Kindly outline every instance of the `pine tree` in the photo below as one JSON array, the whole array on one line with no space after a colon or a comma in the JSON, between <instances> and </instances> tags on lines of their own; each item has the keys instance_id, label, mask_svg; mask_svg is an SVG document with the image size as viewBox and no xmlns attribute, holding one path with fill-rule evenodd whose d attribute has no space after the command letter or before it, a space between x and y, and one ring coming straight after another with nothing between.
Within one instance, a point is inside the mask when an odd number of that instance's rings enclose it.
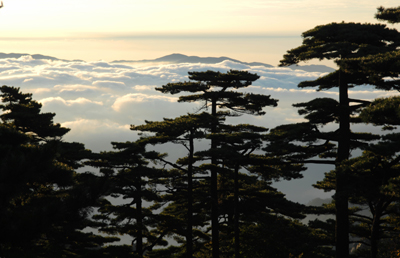
<instances>
[{"instance_id":1,"label":"pine tree","mask_svg":"<svg viewBox=\"0 0 400 258\"><path fill-rule=\"evenodd\" d=\"M378 252L378 246L382 236L379 232L384 228L381 224L388 220L386 214L396 217L393 213L396 205L397 199L393 197L393 192L383 192L381 188L386 187L388 180L393 182L398 163L397 144L397 133L383 135L381 140L378 144L370 146L364 154L360 158L364 164L372 163L370 167L365 169L374 175L372 178L377 177L376 173L380 174L380 180L368 183L380 189L375 191L375 195L362 195L361 199L370 204L373 223L365 223L371 227L371 233L365 237L370 240L370 253L371 257L376 257ZM399 79L400 69L398 63L399 52L397 48L390 51L385 51L382 53L371 53L365 56L342 60L338 63L346 72L351 73L355 71L366 74L369 84L373 84L379 89L387 90L390 89L400 90L399 83ZM360 117L364 122L376 125L381 126L383 130L390 130L395 129L395 125L399 125L398 108L398 98L393 98L379 99L375 100L365 109L361 113ZM389 8L379 7L375 18L392 23L396 23L400 22L399 15L399 7L393 8ZM400 42L398 37L391 41L392 46L398 46ZM372 181L371 176L365 176ZM379 173L382 168L386 168Z\"/></svg>"},{"instance_id":2,"label":"pine tree","mask_svg":"<svg viewBox=\"0 0 400 258\"><path fill-rule=\"evenodd\" d=\"M196 174L199 170L195 163L200 159L195 156L195 140L199 140L204 138L206 133L215 122L215 118L206 113L199 114L190 114L172 119L165 119L161 122L156 122L146 121L145 125L136 126L132 125L131 130L146 132L151 132L155 136L146 136L141 138L140 143L150 143L154 145L168 143L174 143L184 146L188 153L186 157L179 158L176 162L170 161L163 156L159 156L157 159L160 163L171 168L169 174L168 178L164 185L167 189L167 194L163 196L163 201L169 203L161 214L170 217L171 226L166 225L162 225L161 228L166 228L170 227L170 231L179 236L184 236L186 239L186 257L193 257L194 249L193 228L205 227L204 220L198 218L202 216L202 211L198 209L199 204L194 212L194 190L198 193L202 186L197 180L202 180L203 176L197 177ZM197 237L196 242L200 242L199 238L207 239L197 228L196 233ZM193 213L197 213L196 218L193 217ZM177 224L176 220L181 220ZM197 203L200 200L196 199Z\"/></svg>"},{"instance_id":3,"label":"pine tree","mask_svg":"<svg viewBox=\"0 0 400 258\"><path fill-rule=\"evenodd\" d=\"M148 160L159 158L159 154L153 151L145 152L145 146L136 142L112 142L114 151L103 152L94 156L92 160L86 163L92 166L99 168L103 178L109 182L107 191L108 197L103 199L98 211L93 217L100 225L99 230L104 233L111 235L126 235L133 238L131 247L129 252L136 257L143 257L145 253L151 251L155 245L167 245L163 238L169 232L165 232L159 235L153 233L151 229L159 223L160 216L154 213L158 208L157 202L161 200L156 188L158 179L163 176L163 170L150 167ZM113 248L124 251L125 246L117 247ZM145 207L143 203L145 201L149 204Z\"/></svg>"},{"instance_id":4,"label":"pine tree","mask_svg":"<svg viewBox=\"0 0 400 258\"><path fill-rule=\"evenodd\" d=\"M399 23L400 21L400 7L390 8L385 8L381 6L381 7L378 8L378 12L375 16L376 19L386 21L390 23Z\"/></svg>"},{"instance_id":5,"label":"pine tree","mask_svg":"<svg viewBox=\"0 0 400 258\"><path fill-rule=\"evenodd\" d=\"M0 107L4 112L0 117L2 121L0 128L1 137L0 146L1 156L0 160L1 194L0 207L2 230L0 241L0 256L5 257L15 255L21 257L51 257L64 255L68 257L84 251L86 247L102 245L102 238L81 232L89 223L90 208L95 205L98 195L91 191L89 197L87 187L85 193L79 190L84 182L74 171L82 165L81 160L87 157L90 153L82 144L62 142L62 136L70 130L53 123L54 113L41 113L41 104L33 100L31 95L20 92L19 88L4 86L0 88L3 103ZM82 242L78 245L74 244L77 239Z\"/></svg>"},{"instance_id":6,"label":"pine tree","mask_svg":"<svg viewBox=\"0 0 400 258\"><path fill-rule=\"evenodd\" d=\"M162 197L170 203L160 214L172 217L166 224L161 222L158 227L162 230L169 227L172 233L178 237L182 236L186 238L186 257L191 257L192 226L196 228L196 235L193 255L197 257L203 252L207 252L207 246L203 243L208 239L200 230L206 226L207 216L204 210L204 206L208 207L207 192L208 178L203 175L214 165L203 162L215 157L218 165L218 191L220 226L220 248L222 257L240 257L247 253L252 253L250 249L256 247L247 242L240 248L240 229L246 232L255 224L265 227L265 223L273 224L278 214L293 218L304 218L301 213L303 206L287 201L284 196L271 186L272 180L284 177L288 179L300 177L299 172L303 170L302 166L298 164L287 165L277 157L267 157L255 154L264 144L264 133L266 128L246 124L232 125L225 124L221 113L218 124L219 132L210 134L215 118L206 113L191 114L158 122L146 121L146 125L132 126L130 129L153 133L149 135L142 134L141 142L156 144L175 143L183 145L187 151L187 156L179 158L175 163L163 157L158 158L162 165L171 167L169 174L170 179L165 186L167 194ZM197 150L193 139L204 141L206 139L218 139L219 148L215 149ZM158 250L149 254L153 257L162 257L168 252L172 252L179 258L183 253L175 247L167 250ZM272 249L277 246L277 242L273 245L264 245L262 249ZM265 232L265 235L259 237L269 238L272 232ZM287 242L279 245L288 246ZM193 219L192 213L197 214ZM189 184L193 180L193 185Z\"/></svg>"},{"instance_id":7,"label":"pine tree","mask_svg":"<svg viewBox=\"0 0 400 258\"><path fill-rule=\"evenodd\" d=\"M240 232L255 223L264 226L263 223L273 223L271 220L276 216L282 215L296 219L303 218L302 210L303 206L289 201L285 199L284 195L271 186L272 181L284 178L288 180L301 177L300 173L305 168L300 164L285 164L280 158L273 155L267 156L259 154L265 143L265 133L269 130L265 128L247 124L229 125L223 123L220 127L220 132L209 136L209 137L218 139L220 146L217 150L204 151L203 155L207 153L209 157L216 155L221 166L221 172L219 178L219 200L221 208L220 213L224 219L222 223L223 227L220 231L224 233L225 239L225 253L226 257L232 257L234 252L235 257L239 257L251 251L242 248L240 242L241 236ZM268 217L272 219L265 221L258 219ZM263 248L272 248L272 245L268 245ZM232 248L232 242L234 242L234 251ZM231 232L234 232L234 237L231 236Z\"/></svg>"},{"instance_id":8,"label":"pine tree","mask_svg":"<svg viewBox=\"0 0 400 258\"><path fill-rule=\"evenodd\" d=\"M342 61L352 58L358 58L369 55L383 53L392 51L396 49L399 37L399 33L395 30L386 28L386 25L376 24L370 24L348 23L342 23L333 23L316 27L302 34L303 40L303 44L296 48L288 51L281 62L281 66L296 64L300 62L316 58L321 59L334 59L339 66L339 69L314 81L306 81L299 84L299 87L318 87L318 90L325 90L335 87L339 87L339 101L336 114L339 125L339 129L337 135L333 135L336 139L338 143L337 155L335 162L337 167L348 159L351 148L352 149L350 125L350 114L355 107L350 105L350 103L358 103L359 107L366 106L368 102L360 100L356 100L348 98L348 88L369 83L370 83L368 74L362 71L356 70L350 72L342 68L340 65ZM336 218L336 257L348 257L349 239L348 196L346 189L348 180L347 175L338 171L336 174L336 191L335 196ZM388 84L376 86L379 88L383 88L387 90L393 89L393 86ZM312 108L310 101L306 106L305 112L310 113L306 108Z\"/></svg>"},{"instance_id":9,"label":"pine tree","mask_svg":"<svg viewBox=\"0 0 400 258\"><path fill-rule=\"evenodd\" d=\"M395 188L396 180L400 175L400 168L399 164L400 160L400 133L396 132L383 135L380 141L374 144L370 144L362 156L350 160L352 173L358 180L355 186L356 194L351 200L355 204L369 207L371 216L368 218L363 217L364 221L364 225L368 225L370 232L362 237L369 240L370 252L370 257L378 257L380 243L382 243L386 238L390 238L394 239L393 235L398 235L398 230L393 224L392 218L398 217L399 199L397 195L391 188ZM360 118L365 122L380 126L385 130L392 130L396 128L395 126L400 125L400 111L399 107L400 101L400 97L390 97L375 100L366 108L360 113Z\"/></svg>"},{"instance_id":10,"label":"pine tree","mask_svg":"<svg viewBox=\"0 0 400 258\"><path fill-rule=\"evenodd\" d=\"M202 101L204 104L204 108L211 107L211 115L215 117L219 116L217 109L249 114L260 115L265 113L262 109L266 106L277 106L277 101L268 96L256 94L238 92L233 90L244 88L252 84L260 76L244 71L236 71L232 70L225 73L211 71L201 72L189 72L189 79L192 81L175 83L171 83L155 89L164 93L177 94L183 92L189 92L193 93L192 95L180 96L178 102L189 102ZM219 231L218 218L219 214L218 209L218 183L217 158L213 156L211 159L211 191L212 209L211 213L212 229L212 246L213 258L219 257ZM218 141L214 139L211 142L211 149L214 150L218 148ZM218 133L217 123L211 127L211 133Z\"/></svg>"},{"instance_id":11,"label":"pine tree","mask_svg":"<svg viewBox=\"0 0 400 258\"><path fill-rule=\"evenodd\" d=\"M298 219L304 217L301 213L303 207L287 201L284 196L270 185L273 180L278 180L282 178L289 179L301 177L300 173L304 168L300 163L288 164L275 154L267 156L256 154L264 145L266 128L243 124L235 125L230 125L223 123L219 123L214 130L212 126L205 138L217 143L216 147L196 152L196 160L201 161L212 160L208 163L202 164L199 169L218 171L217 181L218 191L219 216L221 221L219 231L221 235L219 246L223 257L239 257L251 251L243 248L251 248L248 242L241 247L239 239L241 238L239 232L248 228L254 223L264 226L264 223L271 223L278 214ZM196 82L185 82L187 83L169 84L160 89L168 92L179 93L185 89L193 93L207 85ZM270 97L257 96L262 102L258 102L258 106L250 105L252 111L246 111L246 107L237 107L236 104L219 103L215 100L216 106L231 107L237 112L263 114L262 108ZM196 99L209 100L212 106L211 93L205 92L204 95L181 96L179 101L195 101ZM222 110L218 114L215 108L214 115L220 118L238 114ZM222 98L225 94L225 88L218 93ZM246 103L246 101L233 100L237 103ZM201 73L202 78L204 82L205 73ZM218 80L208 76L208 80ZM208 74L219 74L208 71ZM267 249L273 246L263 246ZM267 232L265 237L272 232ZM217 83L223 85L222 81ZM270 218L265 220L259 218ZM215 249L213 245L213 256ZM233 251L233 242L235 247ZM226 98L226 102L230 99Z\"/></svg>"}]
</instances>

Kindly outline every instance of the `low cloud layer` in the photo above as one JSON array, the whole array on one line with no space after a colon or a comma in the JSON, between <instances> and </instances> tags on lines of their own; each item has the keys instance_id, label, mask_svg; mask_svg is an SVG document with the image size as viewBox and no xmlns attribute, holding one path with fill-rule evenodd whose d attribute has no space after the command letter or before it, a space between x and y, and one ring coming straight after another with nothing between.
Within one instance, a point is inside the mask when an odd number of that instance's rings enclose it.
<instances>
[{"instance_id":1,"label":"low cloud layer","mask_svg":"<svg viewBox=\"0 0 400 258\"><path fill-rule=\"evenodd\" d=\"M323 92L317 92L313 89L298 89L297 84L304 80L311 80L323 75L319 73L275 67L253 66L227 61L215 64L158 64L142 65L115 64L103 61L88 62L82 61L35 60L30 56L24 56L19 58L0 59L0 79L3 85L20 87L23 92L33 93L33 98L43 103L43 111L56 113L55 120L72 129L67 136L68 140L80 139L90 148L108 149L113 136L118 140L124 140L117 136L123 128L133 135L128 129L130 124L142 124L146 120L156 121L166 117L170 118L198 111L200 104L196 103L177 103L178 96L163 94L154 89L168 83L188 80L188 71L204 71L211 70L225 72L231 69L245 70L258 74L261 78L245 90L256 93L270 95L279 101L277 108L265 108L267 115L260 117L243 116L232 119L231 123L252 123L270 128L286 123L302 121L291 104L308 101L316 97L330 97L337 98L337 94L334 90ZM370 99L390 94L379 91L350 91L350 96L355 98ZM80 137L86 134L100 136L98 140L91 142L92 137Z\"/></svg>"},{"instance_id":2,"label":"low cloud layer","mask_svg":"<svg viewBox=\"0 0 400 258\"><path fill-rule=\"evenodd\" d=\"M65 136L65 140L81 142L94 151L107 150L111 148L111 141L132 141L137 138L137 134L129 130L130 124L141 125L145 120L156 121L161 120L165 117L172 118L190 113L197 112L200 107L200 103L177 103L178 95L162 94L154 89L170 82L176 82L188 80L188 71L204 71L211 70L225 72L231 69L245 70L260 75L260 79L243 91L268 95L279 100L277 108L265 107L266 115L259 117L244 115L240 117L229 119L230 123L249 123L270 128L283 124L303 121L292 106L293 103L305 102L318 97L329 97L337 99L338 95L334 88L329 91L317 92L313 89L297 89L297 84L302 81L314 79L324 74L316 72L308 72L286 68L257 66L250 66L229 61L213 64L193 64L183 63L179 64L141 65L116 64L103 61L90 62L78 61L64 61L36 60L29 56L18 58L0 59L0 79L3 85L20 87L24 93L33 93L33 98L43 104L42 111L56 113L55 121L72 130ZM394 93L380 91L366 90L359 86L360 90L350 91L350 97L370 100L379 97L388 96ZM306 202L316 193L315 189L304 198L299 195L293 194L292 199L302 202ZM315 177L305 189L310 190L310 185L316 181ZM320 180L324 175L320 173Z\"/></svg>"}]
</instances>

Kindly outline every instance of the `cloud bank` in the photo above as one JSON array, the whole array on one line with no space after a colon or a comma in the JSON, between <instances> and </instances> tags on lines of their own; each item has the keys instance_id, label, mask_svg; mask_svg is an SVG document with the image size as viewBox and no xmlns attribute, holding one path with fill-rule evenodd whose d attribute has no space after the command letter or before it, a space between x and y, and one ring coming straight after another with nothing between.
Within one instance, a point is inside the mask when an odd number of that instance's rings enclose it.
<instances>
[{"instance_id":1,"label":"cloud bank","mask_svg":"<svg viewBox=\"0 0 400 258\"><path fill-rule=\"evenodd\" d=\"M308 72L286 68L257 66L251 66L230 61L225 61L215 64L192 63L135 65L129 64L118 64L101 61L88 62L82 61L36 60L29 56L25 56L18 58L12 58L0 59L0 79L3 85L20 87L24 93L33 93L33 98L43 104L42 112L56 112L55 121L72 130L66 135L65 140L82 142L90 149L94 151L110 150L112 141L133 141L137 138L137 134L129 130L130 124L141 125L145 120L158 121L164 118L171 118L199 111L200 103L177 103L178 95L169 95L158 92L154 89L168 83L188 80L188 71L204 71L211 70L225 72L231 69L245 70L259 75L260 79L243 91L268 95L279 100L277 108L265 107L266 115L257 117L246 115L230 119L229 123L249 123L270 128L283 124L303 121L292 104L311 100L317 97L325 97L338 98L338 93L334 89L323 92L317 92L313 89L297 89L297 84L302 81L314 79L324 74L316 72ZM311 184L323 177L323 172L328 171L319 169L315 172L308 172L313 176L294 182L282 182L281 187L288 189L296 189L301 185L305 185L303 194L287 192L290 199L305 203L315 196L330 196L311 188ZM393 94L389 92L366 90L360 86L360 90L354 90L349 93L350 97L368 100Z\"/></svg>"},{"instance_id":2,"label":"cloud bank","mask_svg":"<svg viewBox=\"0 0 400 258\"><path fill-rule=\"evenodd\" d=\"M55 121L73 129L67 136L68 140L80 140L90 148L97 151L109 148L111 141L120 141L131 140L136 136L128 129L130 124L143 124L145 120L156 121L166 117L172 118L199 110L199 103L177 103L178 96L163 94L154 89L168 83L188 80L188 71L204 71L211 70L225 72L231 69L244 70L259 74L260 78L251 86L244 91L268 95L279 100L278 107L274 108L266 108L267 115L260 117L253 117L244 115L238 118L232 119L231 123L240 123L247 122L271 128L281 124L302 121L291 104L308 101L316 97L330 97L337 98L337 94L334 90L325 92L317 92L313 89L298 89L297 84L301 81L314 79L324 74L316 72L308 72L276 67L253 66L227 61L215 64L190 63L170 64L154 64L146 65L118 64L101 61L86 62L82 61L69 61L34 59L30 55L17 58L0 59L0 79L3 85L20 87L23 92L33 93L33 98L43 104L43 112L56 112ZM351 91L350 96L365 99L371 99L391 94L379 91ZM91 141L93 135L98 136L97 140ZM127 139L123 139L122 135L131 135Z\"/></svg>"}]
</instances>

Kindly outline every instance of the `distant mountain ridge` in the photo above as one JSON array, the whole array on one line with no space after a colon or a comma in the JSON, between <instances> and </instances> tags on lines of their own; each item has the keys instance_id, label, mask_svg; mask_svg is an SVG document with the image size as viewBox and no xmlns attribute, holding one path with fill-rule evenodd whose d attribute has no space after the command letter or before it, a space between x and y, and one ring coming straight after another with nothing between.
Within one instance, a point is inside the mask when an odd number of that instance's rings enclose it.
<instances>
[{"instance_id":1,"label":"distant mountain ridge","mask_svg":"<svg viewBox=\"0 0 400 258\"><path fill-rule=\"evenodd\" d=\"M172 63L200 63L213 64L222 62L227 60L242 64L253 66L275 67L272 65L259 62L244 62L234 59L227 57L208 57L188 56L177 53L173 54L168 55L158 58L154 59L136 60L116 60L111 63L141 63L152 62L159 63L157 62ZM295 70L301 70L309 72L332 72L336 69L323 65L306 65L302 66L298 65L293 65L288 67L289 68Z\"/></svg>"},{"instance_id":2,"label":"distant mountain ridge","mask_svg":"<svg viewBox=\"0 0 400 258\"><path fill-rule=\"evenodd\" d=\"M203 63L210 64L219 63L227 60L243 64L254 66L259 65L269 67L273 67L272 65L256 62L252 62L250 63L241 61L227 57L208 57L188 56L184 55L175 53L170 55L165 56L151 60L117 60L113 61L113 63L130 62L158 62L179 63Z\"/></svg>"},{"instance_id":3,"label":"distant mountain ridge","mask_svg":"<svg viewBox=\"0 0 400 258\"><path fill-rule=\"evenodd\" d=\"M70 60L60 59L55 57L38 54L34 54L20 53L0 53L0 59L9 58L19 58L23 56L29 55L32 56L33 59L44 59L49 60L70 61L84 61L82 60Z\"/></svg>"},{"instance_id":4,"label":"distant mountain ridge","mask_svg":"<svg viewBox=\"0 0 400 258\"><path fill-rule=\"evenodd\" d=\"M171 63L197 63L214 64L222 62L226 60L242 64L252 66L262 66L270 68L275 67L272 65L259 62L245 62L227 57L207 57L189 56L181 54L175 53L158 58L154 59L138 60L117 60L110 62L113 63ZM66 61L84 61L82 60L70 60L60 59L55 57L38 54L16 53L0 53L0 59L9 58L19 58L23 56L29 55L36 59L40 59ZM309 72L332 72L336 69L323 65L294 65L287 67L294 70L301 70Z\"/></svg>"}]
</instances>

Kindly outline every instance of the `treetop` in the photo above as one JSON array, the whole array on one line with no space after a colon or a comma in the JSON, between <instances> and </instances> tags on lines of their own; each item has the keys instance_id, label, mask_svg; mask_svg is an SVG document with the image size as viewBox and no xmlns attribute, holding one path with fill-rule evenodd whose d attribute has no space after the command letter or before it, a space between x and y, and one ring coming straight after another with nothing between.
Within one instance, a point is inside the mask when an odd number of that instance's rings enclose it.
<instances>
[{"instance_id":1,"label":"treetop","mask_svg":"<svg viewBox=\"0 0 400 258\"><path fill-rule=\"evenodd\" d=\"M381 6L377 8L378 12L375 14L375 18L379 20L387 21L389 23L399 23L400 21L400 9L399 7L391 8L385 8Z\"/></svg>"},{"instance_id":2,"label":"treetop","mask_svg":"<svg viewBox=\"0 0 400 258\"><path fill-rule=\"evenodd\" d=\"M256 115L264 115L265 113L262 109L266 106L277 106L278 100L270 98L269 95L246 93L232 90L246 87L251 85L253 81L257 80L261 76L245 71L231 70L225 73L222 73L218 71L211 71L209 70L205 72L189 72L189 78L193 81L185 82L169 83L155 90L165 93L175 94L183 92L189 92L195 94L180 96L177 102L192 102L201 101L205 102L204 108L206 108L213 103L220 109L227 109L237 113L242 113Z\"/></svg>"},{"instance_id":3,"label":"treetop","mask_svg":"<svg viewBox=\"0 0 400 258\"><path fill-rule=\"evenodd\" d=\"M236 89L249 86L254 81L255 81L261 77L256 74L251 73L247 71L230 70L226 73L217 72L209 70L205 72L189 72L189 79L197 81L206 82L207 85L216 86L224 88L236 88Z\"/></svg>"},{"instance_id":4,"label":"treetop","mask_svg":"<svg viewBox=\"0 0 400 258\"><path fill-rule=\"evenodd\" d=\"M228 88L234 88L236 89L246 87L252 84L252 83L261 77L255 74L245 71L231 70L226 73L222 73L218 71L213 71L209 70L205 72L188 72L190 81L181 82L173 83L169 83L159 88L156 88L156 90L164 93L176 94L184 91L187 92L204 92L208 91L213 87L217 87L222 88L221 91L224 91Z\"/></svg>"},{"instance_id":5,"label":"treetop","mask_svg":"<svg viewBox=\"0 0 400 258\"><path fill-rule=\"evenodd\" d=\"M280 61L280 66L287 66L297 64L301 61L306 61L312 59L320 59L318 60L329 59L354 58L364 56L368 54L375 54L396 49L400 41L400 34L397 30L388 28L384 24L354 23L343 23L333 23L317 26L312 29L307 31L302 34L303 42L301 46L290 50L284 55L284 59Z\"/></svg>"},{"instance_id":6,"label":"treetop","mask_svg":"<svg viewBox=\"0 0 400 258\"><path fill-rule=\"evenodd\" d=\"M194 131L203 128L208 128L219 119L214 117L206 112L199 114L191 114L182 116L172 119L164 118L164 121L158 122L149 121L145 121L146 125L138 125L140 126L131 125L131 130L135 130L151 132L156 134L156 136L160 136L167 137L166 141L170 137L178 137L190 131Z\"/></svg>"}]
</instances>

